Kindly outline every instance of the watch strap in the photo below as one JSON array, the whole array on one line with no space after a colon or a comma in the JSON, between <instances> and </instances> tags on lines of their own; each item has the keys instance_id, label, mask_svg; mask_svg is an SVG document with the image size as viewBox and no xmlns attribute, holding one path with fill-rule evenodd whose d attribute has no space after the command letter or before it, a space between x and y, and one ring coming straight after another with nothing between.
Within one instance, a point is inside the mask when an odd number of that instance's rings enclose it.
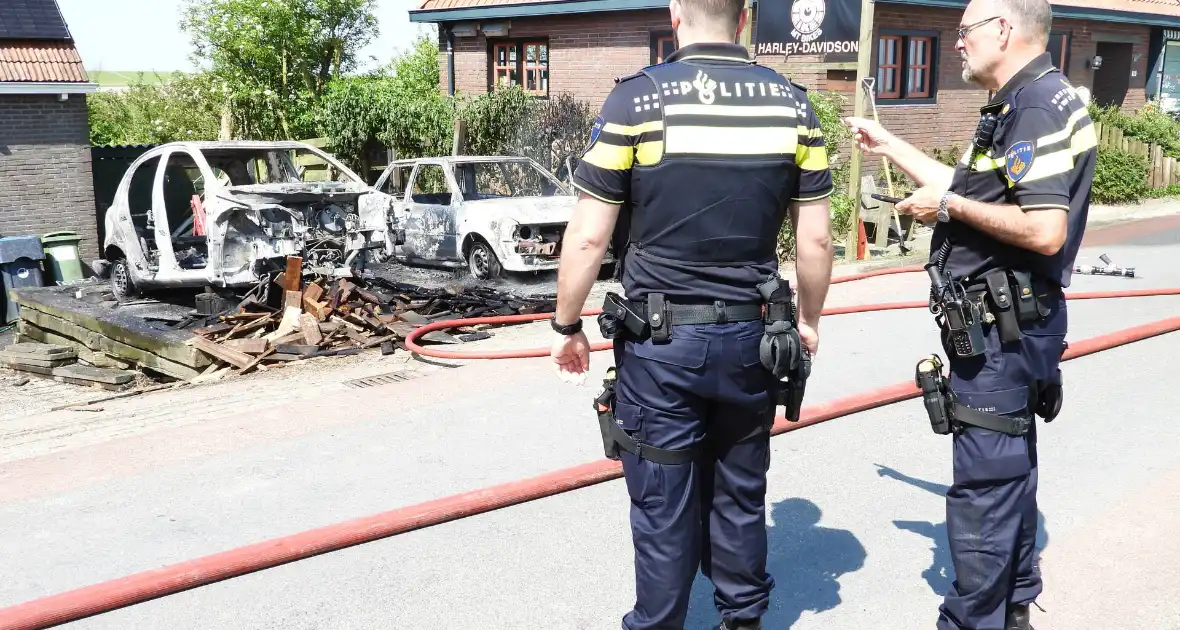
<instances>
[{"instance_id":1,"label":"watch strap","mask_svg":"<svg viewBox=\"0 0 1180 630\"><path fill-rule=\"evenodd\" d=\"M572 335L582 331L583 324L583 320L580 318L573 323L568 325L562 325L557 322L555 315L551 320L551 325L554 331L563 335Z\"/></svg>"}]
</instances>

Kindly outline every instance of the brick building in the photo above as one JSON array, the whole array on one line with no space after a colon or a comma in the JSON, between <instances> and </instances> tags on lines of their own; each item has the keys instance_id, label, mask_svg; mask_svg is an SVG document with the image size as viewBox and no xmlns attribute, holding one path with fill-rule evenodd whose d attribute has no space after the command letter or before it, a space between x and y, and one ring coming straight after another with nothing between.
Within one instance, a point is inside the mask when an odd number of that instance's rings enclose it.
<instances>
[{"instance_id":1,"label":"brick building","mask_svg":"<svg viewBox=\"0 0 1180 630\"><path fill-rule=\"evenodd\" d=\"M39 235L62 230L74 231L83 238L80 247L84 261L98 255L86 96L98 87L89 81L81 60L55 0L0 0L0 236Z\"/></svg>"},{"instance_id":2,"label":"brick building","mask_svg":"<svg viewBox=\"0 0 1180 630\"><path fill-rule=\"evenodd\" d=\"M618 76L629 75L645 65L659 63L673 48L666 0L426 0L409 14L411 21L439 25L441 88L445 93L482 93L507 80L520 85L540 97L568 91L598 107ZM966 143L988 92L961 80L955 32L967 0L876 0L872 63L878 112L884 124L920 147L937 148ZM1156 0L1053 0L1054 18L1050 48L1055 61L1075 85L1090 88L1094 101L1135 109L1157 94L1167 97L1174 77L1176 102L1180 104L1180 30L1180 5ZM854 96L856 51L816 55L760 54L756 35L759 0L752 0L752 26L745 36L758 61L813 89L837 91ZM767 5L786 8L791 0L760 0ZM1175 40L1175 54L1165 62L1163 51L1172 49L1169 40Z\"/></svg>"}]
</instances>

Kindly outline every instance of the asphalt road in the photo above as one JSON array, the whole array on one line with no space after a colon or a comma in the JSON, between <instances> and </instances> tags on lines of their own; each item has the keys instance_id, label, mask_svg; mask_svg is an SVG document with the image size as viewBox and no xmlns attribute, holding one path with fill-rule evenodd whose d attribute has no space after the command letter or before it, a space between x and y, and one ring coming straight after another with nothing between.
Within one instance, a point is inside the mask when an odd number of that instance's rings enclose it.
<instances>
[{"instance_id":1,"label":"asphalt road","mask_svg":"<svg viewBox=\"0 0 1180 630\"><path fill-rule=\"evenodd\" d=\"M602 451L588 402L596 392L594 380L580 388L557 381L544 358L475 363L375 389L343 394L327 373L324 399L266 399L202 424L205 432L250 426L309 425L306 431L257 441L56 492L43 492L0 504L0 607L233 547L599 459ZM339 551L115 611L66 626L79 629L118 628L616 628L635 596L625 488L620 480ZM1170 589L1180 554L1169 536L1180 524L1180 423L1175 422L1175 379L1167 363L1180 347L1177 335L1167 335L1064 363L1065 408L1056 422L1040 426L1042 544L1046 591L1033 622L1038 630L1106 628L1180 629L1180 606ZM946 544L942 493L950 482L949 439L931 433L920 401L911 400L775 437L769 483L771 569L777 583L766 628L933 628L937 605L954 574ZM823 321L821 350L808 390L808 404L912 379L914 362L940 348L928 312L914 310L832 317ZM1078 261L1086 265L1103 253L1138 272L1137 279L1077 276L1071 292L1180 286L1180 229L1167 226L1163 233L1122 235L1126 243L1085 249ZM1071 302L1070 341L1176 315L1180 296ZM928 287L920 273L865 281L836 296L835 303L922 300ZM704 630L717 622L708 585L698 577L687 628ZM182 450L194 427L178 427L153 434ZM129 436L116 444L129 454L143 448L148 438ZM609 352L592 358L596 372L609 364ZM29 464L66 455L47 453Z\"/></svg>"}]
</instances>

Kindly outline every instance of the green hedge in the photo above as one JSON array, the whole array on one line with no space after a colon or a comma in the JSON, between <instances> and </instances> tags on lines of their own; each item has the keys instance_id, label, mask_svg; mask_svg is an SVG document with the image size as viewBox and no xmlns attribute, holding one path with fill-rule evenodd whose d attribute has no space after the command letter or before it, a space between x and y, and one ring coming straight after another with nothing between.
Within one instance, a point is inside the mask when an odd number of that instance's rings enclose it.
<instances>
[{"instance_id":1,"label":"green hedge","mask_svg":"<svg viewBox=\"0 0 1180 630\"><path fill-rule=\"evenodd\" d=\"M1135 202L1148 194L1148 175L1150 164L1146 157L1111 148L1099 148L1092 189L1093 201L1102 204L1113 204Z\"/></svg>"}]
</instances>

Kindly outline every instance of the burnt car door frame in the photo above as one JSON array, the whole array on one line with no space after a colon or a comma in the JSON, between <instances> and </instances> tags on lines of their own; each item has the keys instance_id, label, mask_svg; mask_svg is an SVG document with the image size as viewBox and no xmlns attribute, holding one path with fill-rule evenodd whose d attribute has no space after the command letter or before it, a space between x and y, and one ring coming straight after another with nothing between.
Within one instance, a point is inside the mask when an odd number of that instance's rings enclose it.
<instances>
[{"instance_id":1,"label":"burnt car door frame","mask_svg":"<svg viewBox=\"0 0 1180 630\"><path fill-rule=\"evenodd\" d=\"M401 206L403 210L402 227L405 241L402 245L402 252L407 261L434 263L462 261L456 227L457 211L463 200L456 184L450 163L445 160L422 159L416 163L408 181ZM441 169L449 198L448 203L432 203L416 200L414 190L422 173L431 166Z\"/></svg>"}]
</instances>

